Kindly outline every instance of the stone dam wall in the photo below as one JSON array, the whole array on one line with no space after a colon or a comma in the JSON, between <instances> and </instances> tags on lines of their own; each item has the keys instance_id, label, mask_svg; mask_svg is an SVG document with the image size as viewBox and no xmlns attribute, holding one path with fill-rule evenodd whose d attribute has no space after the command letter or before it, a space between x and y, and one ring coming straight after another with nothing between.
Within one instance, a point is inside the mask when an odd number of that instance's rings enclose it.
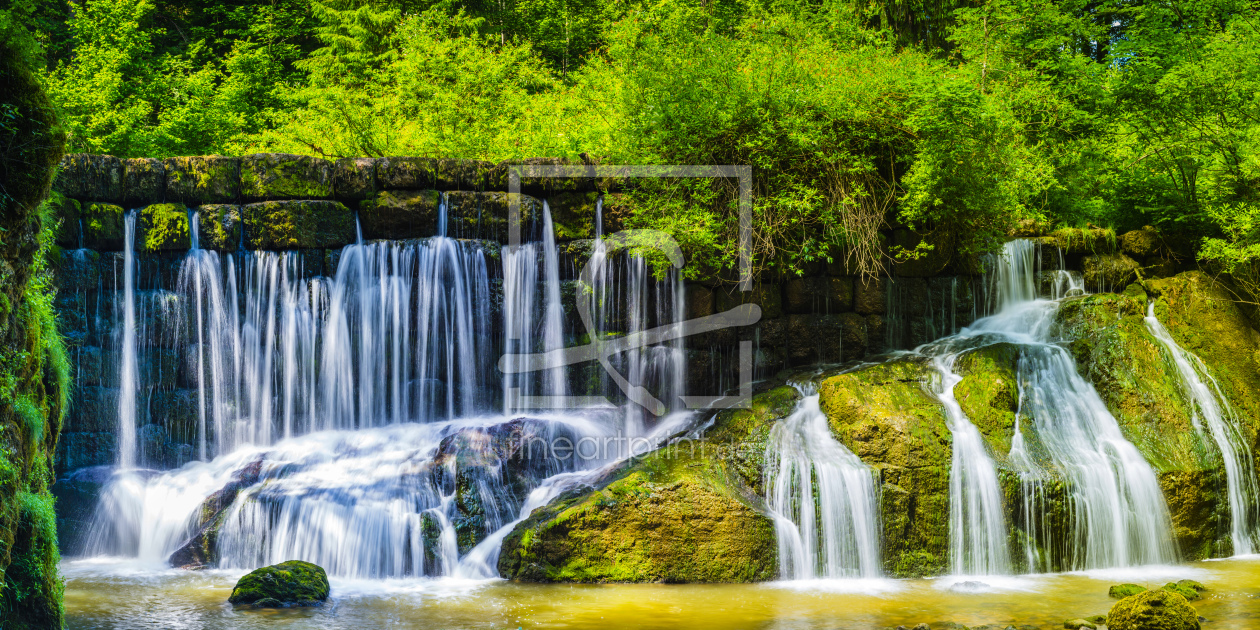
<instances>
[{"instance_id":1,"label":"stone dam wall","mask_svg":"<svg viewBox=\"0 0 1260 630\"><path fill-rule=\"evenodd\" d=\"M487 256L493 301L502 302L501 246L508 240L508 165L476 161L401 157L325 160L306 156L274 154L137 159L78 154L64 158L51 201L60 220L57 312L70 348L75 387L57 458L58 472L115 462L117 455L120 326L126 214L135 210L136 297L142 332L140 438L146 461L172 468L192 459L197 419L196 347L188 326L189 306L178 292L181 263L197 234L199 248L237 254L249 251L286 251L300 256L303 278L335 275L343 247L360 241L422 239L437 235L445 206L445 235L477 242ZM952 238L942 231L924 235L895 225L880 234L885 243L910 249L926 238L934 249L918 260L889 264L888 276L862 279L840 262L813 266L803 277L762 275L748 293L716 278L685 283L685 316L700 317L751 302L760 305L763 318L755 325L687 338L687 391L716 394L736 384L739 341L754 341L756 378L766 378L793 366L851 361L897 349L907 349L954 332L989 311L980 260L955 256ZM627 211L621 194L629 182L613 180L523 178L520 205L524 240L540 239L542 202L548 204L559 251L566 334L572 341L584 333L575 311L579 271L588 259L597 232L612 234ZM1151 230L1142 230L1111 240L1046 236L1042 268L1078 270L1091 290L1121 289L1140 273L1147 277L1168 277L1187 267ZM558 165L559 160L539 159L525 164ZM590 376L573 369L575 383Z\"/></svg>"}]
</instances>

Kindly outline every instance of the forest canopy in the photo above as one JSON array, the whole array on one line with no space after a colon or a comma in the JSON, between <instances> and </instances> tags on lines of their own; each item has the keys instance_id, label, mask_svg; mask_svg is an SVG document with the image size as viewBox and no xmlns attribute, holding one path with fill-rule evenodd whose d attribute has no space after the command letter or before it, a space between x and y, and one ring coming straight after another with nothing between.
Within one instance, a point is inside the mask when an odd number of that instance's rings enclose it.
<instances>
[{"instance_id":1,"label":"forest canopy","mask_svg":"<svg viewBox=\"0 0 1260 630\"><path fill-rule=\"evenodd\" d=\"M1204 263L1242 279L1260 277L1260 2L1253 0L1146 1L1142 0L782 0L508 0L456 2L416 0L0 0L0 29L22 28L68 135L67 151L153 157L281 151L328 157L408 155L506 160L546 156L626 164L748 164L754 169L758 266L796 274L815 262L846 259L867 273L891 257L922 253L880 243L879 230L894 225L944 232L962 255L990 251L1019 225L1127 230L1149 225L1190 240ZM628 225L667 230L709 268L731 266L736 223L728 189L686 180L636 191Z\"/></svg>"}]
</instances>

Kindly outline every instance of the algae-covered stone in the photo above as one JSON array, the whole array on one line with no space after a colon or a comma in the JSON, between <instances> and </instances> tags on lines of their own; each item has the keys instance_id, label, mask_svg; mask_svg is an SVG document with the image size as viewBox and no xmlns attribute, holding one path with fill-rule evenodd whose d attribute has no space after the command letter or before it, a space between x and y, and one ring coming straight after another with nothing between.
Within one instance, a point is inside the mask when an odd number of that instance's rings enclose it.
<instances>
[{"instance_id":1,"label":"algae-covered stone","mask_svg":"<svg viewBox=\"0 0 1260 630\"><path fill-rule=\"evenodd\" d=\"M165 173L165 167L162 161L154 158L132 158L122 160L124 171L123 196L124 203L131 207L147 205L163 201L166 186Z\"/></svg>"},{"instance_id":2,"label":"algae-covered stone","mask_svg":"<svg viewBox=\"0 0 1260 630\"><path fill-rule=\"evenodd\" d=\"M754 282L751 291L741 291L737 285L719 287L716 297L719 311L726 311L744 304L756 304L761 308L761 320L777 319L783 315L782 301L779 285L771 282L758 283Z\"/></svg>"},{"instance_id":3,"label":"algae-covered stone","mask_svg":"<svg viewBox=\"0 0 1260 630\"><path fill-rule=\"evenodd\" d=\"M241 244L241 206L226 204L208 204L196 208L195 213L198 226L199 248L207 250L230 251L236 251Z\"/></svg>"},{"instance_id":4,"label":"algae-covered stone","mask_svg":"<svg viewBox=\"0 0 1260 630\"><path fill-rule=\"evenodd\" d=\"M1085 629L1092 630L1096 630L1096 625L1092 622L1088 620L1079 618L1065 621L1063 624L1063 628L1067 630L1080 630Z\"/></svg>"},{"instance_id":5,"label":"algae-covered stone","mask_svg":"<svg viewBox=\"0 0 1260 630\"><path fill-rule=\"evenodd\" d=\"M1045 239L1045 243L1059 248L1066 254L1072 255L1115 252L1117 246L1115 233L1111 230L1098 228L1062 228L1053 232Z\"/></svg>"},{"instance_id":6,"label":"algae-covered stone","mask_svg":"<svg viewBox=\"0 0 1260 630\"><path fill-rule=\"evenodd\" d=\"M619 471L593 491L559 499L521 523L505 539L498 565L501 576L519 580L550 582L746 582L773 579L777 574L777 541L772 520L755 507L756 499L742 493L719 461L692 453L691 445L674 445L654 452Z\"/></svg>"},{"instance_id":7,"label":"algae-covered stone","mask_svg":"<svg viewBox=\"0 0 1260 630\"><path fill-rule=\"evenodd\" d=\"M1001 462L1009 452L1014 435L1015 422L1020 403L1018 376L1019 347L1009 343L997 343L966 352L959 356L954 366L954 372L962 377L953 390L954 396L967 417L981 432L990 446L991 453Z\"/></svg>"},{"instance_id":8,"label":"algae-covered stone","mask_svg":"<svg viewBox=\"0 0 1260 630\"><path fill-rule=\"evenodd\" d=\"M595 192L572 192L553 195L547 199L557 240L565 240L593 238L595 213L599 195Z\"/></svg>"},{"instance_id":9,"label":"algae-covered stone","mask_svg":"<svg viewBox=\"0 0 1260 630\"><path fill-rule=\"evenodd\" d=\"M1149 590L1139 585L1128 583L1113 585L1109 588L1108 594L1110 598L1123 599Z\"/></svg>"},{"instance_id":10,"label":"algae-covered stone","mask_svg":"<svg viewBox=\"0 0 1260 630\"><path fill-rule=\"evenodd\" d=\"M187 207L180 203L153 204L140 211L137 229L137 248L143 251L153 252L165 250L185 250L189 248L190 238Z\"/></svg>"},{"instance_id":11,"label":"algae-covered stone","mask_svg":"<svg viewBox=\"0 0 1260 630\"><path fill-rule=\"evenodd\" d=\"M505 539L498 564L501 576L528 581L621 582L747 582L777 578L777 541L772 520L766 514L761 499L766 440L773 422L790 414L801 397L796 388L780 386L755 395L749 409L722 410L702 440L685 440L626 463L592 485L572 491L535 512Z\"/></svg>"},{"instance_id":12,"label":"algae-covered stone","mask_svg":"<svg viewBox=\"0 0 1260 630\"><path fill-rule=\"evenodd\" d=\"M124 211L122 207L114 204L92 203L83 207L81 217L83 224L83 243L85 247L96 250L115 251L123 249L125 236Z\"/></svg>"},{"instance_id":13,"label":"algae-covered stone","mask_svg":"<svg viewBox=\"0 0 1260 630\"><path fill-rule=\"evenodd\" d=\"M1194 430L1194 409L1183 393L1177 370L1145 324L1145 294L1127 292L1123 294L1099 294L1065 302L1055 316L1059 334L1067 340L1082 375L1091 382L1127 437L1155 470L1169 508L1175 535L1183 557L1197 559L1217 555L1227 540L1222 523L1228 518L1228 505L1219 489L1225 487L1219 453L1206 432Z\"/></svg>"},{"instance_id":14,"label":"algae-covered stone","mask_svg":"<svg viewBox=\"0 0 1260 630\"><path fill-rule=\"evenodd\" d=\"M1198 593L1208 590L1202 583L1189 579L1183 579L1176 582L1176 585L1182 588L1190 589Z\"/></svg>"},{"instance_id":15,"label":"algae-covered stone","mask_svg":"<svg viewBox=\"0 0 1260 630\"><path fill-rule=\"evenodd\" d=\"M446 194L448 217L448 235L459 238L486 239L506 243L510 241L510 215L513 195L502 192L486 192L452 191ZM521 243L541 238L541 200L519 193L516 197Z\"/></svg>"},{"instance_id":16,"label":"algae-covered stone","mask_svg":"<svg viewBox=\"0 0 1260 630\"><path fill-rule=\"evenodd\" d=\"M436 232L440 193L434 190L402 191L387 190L376 193L373 197L360 202L359 211L359 221L366 239L401 239L433 236Z\"/></svg>"},{"instance_id":17,"label":"algae-covered stone","mask_svg":"<svg viewBox=\"0 0 1260 630\"><path fill-rule=\"evenodd\" d=\"M334 193L338 199L352 200L370 198L376 191L376 159L370 158L344 158L336 161L333 169Z\"/></svg>"},{"instance_id":18,"label":"algae-covered stone","mask_svg":"<svg viewBox=\"0 0 1260 630\"><path fill-rule=\"evenodd\" d=\"M325 571L320 567L308 562L292 560L258 569L242 577L235 586L228 602L234 604L250 604L268 607L318 605L328 599L330 587Z\"/></svg>"},{"instance_id":19,"label":"algae-covered stone","mask_svg":"<svg viewBox=\"0 0 1260 630\"><path fill-rule=\"evenodd\" d=\"M1181 595L1163 590L1154 590L1141 593L1122 599L1113 606L1107 617L1107 630L1200 630L1201 626L1196 612Z\"/></svg>"},{"instance_id":20,"label":"algae-covered stone","mask_svg":"<svg viewBox=\"0 0 1260 630\"><path fill-rule=\"evenodd\" d=\"M911 576L941 573L945 570L948 557L949 479L952 439L942 406L924 390L923 385L931 369L918 360L899 359L826 379L820 385L820 403L838 440L879 472L882 484L881 502L885 572L895 576Z\"/></svg>"},{"instance_id":21,"label":"algae-covered stone","mask_svg":"<svg viewBox=\"0 0 1260 630\"><path fill-rule=\"evenodd\" d=\"M1126 254L1139 258L1155 255L1161 248L1161 237L1153 226L1146 226L1140 229L1130 231L1120 236L1120 248Z\"/></svg>"},{"instance_id":22,"label":"algae-covered stone","mask_svg":"<svg viewBox=\"0 0 1260 630\"><path fill-rule=\"evenodd\" d=\"M211 203L229 203L236 202L240 195L240 159L234 157L214 156L168 157L163 163L166 173L166 200L183 202L190 205L197 205Z\"/></svg>"},{"instance_id":23,"label":"algae-covered stone","mask_svg":"<svg viewBox=\"0 0 1260 630\"><path fill-rule=\"evenodd\" d=\"M304 200L300 201L272 201L250 204L242 206L242 214L246 225L245 238L249 247L257 249L282 249L339 247L355 241L356 237L354 215L343 204L333 201Z\"/></svg>"},{"instance_id":24,"label":"algae-covered stone","mask_svg":"<svg viewBox=\"0 0 1260 630\"><path fill-rule=\"evenodd\" d=\"M240 194L245 201L289 199L323 199L333 196L333 164L327 160L302 155L275 153L260 153L243 156L240 162Z\"/></svg>"},{"instance_id":25,"label":"algae-covered stone","mask_svg":"<svg viewBox=\"0 0 1260 630\"><path fill-rule=\"evenodd\" d=\"M1116 290L1126 286L1136 278L1136 272L1140 265L1127 255L1120 253L1109 253L1086 256L1082 259L1083 276L1086 287L1096 290Z\"/></svg>"},{"instance_id":26,"label":"algae-covered stone","mask_svg":"<svg viewBox=\"0 0 1260 630\"><path fill-rule=\"evenodd\" d=\"M1199 594L1199 590L1191 586L1178 583L1169 582L1162 587L1163 590L1179 594L1188 601L1193 601L1201 599L1201 595Z\"/></svg>"},{"instance_id":27,"label":"algae-covered stone","mask_svg":"<svg viewBox=\"0 0 1260 630\"><path fill-rule=\"evenodd\" d=\"M53 189L67 196L79 199L86 202L112 202L117 203L123 201L123 188L124 174L123 163L119 158L108 155L79 154L66 154L62 159L53 185Z\"/></svg>"},{"instance_id":28,"label":"algae-covered stone","mask_svg":"<svg viewBox=\"0 0 1260 630\"><path fill-rule=\"evenodd\" d=\"M436 189L437 179L438 160L432 158L410 157L385 157L378 160L376 166L376 182L379 190L397 190Z\"/></svg>"},{"instance_id":29,"label":"algae-covered stone","mask_svg":"<svg viewBox=\"0 0 1260 630\"><path fill-rule=\"evenodd\" d=\"M854 283L854 309L857 313L865 315L875 314L884 315L886 308L886 287L885 278L858 278Z\"/></svg>"}]
</instances>

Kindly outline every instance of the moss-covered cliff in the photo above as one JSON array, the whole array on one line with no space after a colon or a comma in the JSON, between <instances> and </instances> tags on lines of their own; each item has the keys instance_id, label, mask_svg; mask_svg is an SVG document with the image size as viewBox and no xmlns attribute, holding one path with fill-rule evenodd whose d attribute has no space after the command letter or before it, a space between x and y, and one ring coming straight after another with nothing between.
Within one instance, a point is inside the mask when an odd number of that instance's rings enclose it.
<instances>
[{"instance_id":1,"label":"moss-covered cliff","mask_svg":"<svg viewBox=\"0 0 1260 630\"><path fill-rule=\"evenodd\" d=\"M46 227L38 207L48 191L64 143L48 100L12 45L0 40L0 572L4 573L0 596L0 626L7 628L61 628L63 614L53 502L47 487L52 483L52 461L69 391L69 366L52 310L52 287L46 259L53 244L54 232Z\"/></svg>"}]
</instances>

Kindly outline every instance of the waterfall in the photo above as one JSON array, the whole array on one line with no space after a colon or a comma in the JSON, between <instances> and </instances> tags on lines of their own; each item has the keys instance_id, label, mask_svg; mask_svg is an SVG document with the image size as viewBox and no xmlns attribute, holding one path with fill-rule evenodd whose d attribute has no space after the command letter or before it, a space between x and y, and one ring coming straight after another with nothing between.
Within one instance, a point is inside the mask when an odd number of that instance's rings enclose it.
<instances>
[{"instance_id":1,"label":"waterfall","mask_svg":"<svg viewBox=\"0 0 1260 630\"><path fill-rule=\"evenodd\" d=\"M954 571L1001 570L1009 546L993 464L978 433L952 397L953 361L964 352L996 343L1012 343L1019 348L1020 435L1012 443L1011 465L1021 476L1026 510L1039 506L1042 470L1033 463L1023 432L1035 435L1035 444L1065 484L1071 523L1069 556L1063 559L1064 568L1084 569L1166 563L1177 559L1171 536L1171 520L1152 468L1124 435L1094 388L1079 375L1073 357L1051 333L1059 301L1037 297L1037 245L1029 240L1008 241L1001 257L991 261L987 305L996 313L977 321L958 335L919 348L932 359L943 381L937 391L949 414L955 442L951 484L951 549ZM1059 274L1049 286L1056 298L1082 292L1075 276ZM1046 539L1036 542L1043 549L1050 541ZM1026 549L1026 556L1038 555Z\"/></svg>"},{"instance_id":2,"label":"waterfall","mask_svg":"<svg viewBox=\"0 0 1260 630\"><path fill-rule=\"evenodd\" d=\"M831 435L829 424L819 405L819 395L810 384L797 385L804 397L790 416L773 425L766 449L764 474L767 502L774 518L778 543L780 577L799 580L819 578L876 577L880 575L880 536L875 476L872 470Z\"/></svg>"},{"instance_id":3,"label":"waterfall","mask_svg":"<svg viewBox=\"0 0 1260 630\"><path fill-rule=\"evenodd\" d=\"M1001 492L994 463L988 453L981 433L965 414L953 393L954 387L963 379L952 370L959 353L946 351L933 357L932 364L938 373L933 392L944 406L953 440L949 487L950 495L950 556L952 572L959 575L1009 574L1011 568L1007 542L1007 533ZM941 348L953 349L948 343Z\"/></svg>"},{"instance_id":4,"label":"waterfall","mask_svg":"<svg viewBox=\"0 0 1260 630\"><path fill-rule=\"evenodd\" d=\"M1238 419L1218 384L1198 357L1182 348L1172 337L1155 315L1153 301L1148 306L1145 323L1152 334L1164 347L1176 370L1184 393L1188 399L1194 428L1201 432L1204 422L1212 439L1218 447L1224 464L1231 517L1230 533L1235 555L1254 554L1260 541L1260 495L1251 452L1239 428Z\"/></svg>"},{"instance_id":5,"label":"waterfall","mask_svg":"<svg viewBox=\"0 0 1260 630\"><path fill-rule=\"evenodd\" d=\"M135 233L137 213L132 211L125 214L124 257L124 290L123 301L124 319L122 328L119 407L119 467L125 469L137 467L138 459L137 428L137 397L139 386L137 335L135 272Z\"/></svg>"}]
</instances>

